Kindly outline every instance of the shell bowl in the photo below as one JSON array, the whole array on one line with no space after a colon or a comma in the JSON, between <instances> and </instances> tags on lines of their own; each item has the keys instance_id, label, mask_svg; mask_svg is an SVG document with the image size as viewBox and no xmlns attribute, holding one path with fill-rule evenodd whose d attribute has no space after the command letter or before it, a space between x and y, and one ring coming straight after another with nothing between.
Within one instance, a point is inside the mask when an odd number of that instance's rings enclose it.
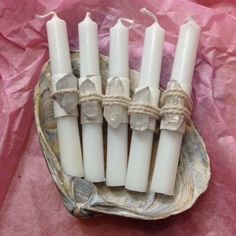
<instances>
[{"instance_id":1,"label":"shell bowl","mask_svg":"<svg viewBox=\"0 0 236 236\"><path fill-rule=\"evenodd\" d=\"M34 110L36 123L40 144L50 173L61 195L63 203L67 210L75 216L82 217L90 217L98 213L110 214L139 219L150 220L155 220L165 218L182 212L190 208L196 201L199 196L207 189L210 176L210 161L204 144L194 125L187 126L182 146L176 181L175 194L173 197L157 194L151 192L141 193L129 191L122 187L107 187L104 183L94 184L84 179L67 176L63 172L60 164L58 147L56 121L54 118L53 111L52 101L50 97L50 81L51 77L50 70L50 65L48 61L42 69L39 82L35 89L34 100ZM108 58L100 54L100 64L101 74L103 81L103 91L105 90L106 84L106 80L108 77ZM72 50L71 55L73 73L79 78L79 52ZM139 80L139 75L136 71L130 70L131 90L131 95L137 85ZM154 136L151 167L153 167L154 159L158 144L158 132ZM104 121L104 144L106 147L106 125ZM131 132L129 129L129 137Z\"/></svg>"}]
</instances>

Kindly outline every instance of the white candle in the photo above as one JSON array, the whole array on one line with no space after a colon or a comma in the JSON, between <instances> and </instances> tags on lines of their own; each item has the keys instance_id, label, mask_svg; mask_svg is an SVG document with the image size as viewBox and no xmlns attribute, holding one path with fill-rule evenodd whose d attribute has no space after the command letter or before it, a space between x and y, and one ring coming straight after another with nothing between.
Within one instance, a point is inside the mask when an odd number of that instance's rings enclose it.
<instances>
[{"instance_id":1,"label":"white candle","mask_svg":"<svg viewBox=\"0 0 236 236\"><path fill-rule=\"evenodd\" d=\"M55 115L59 114L59 117L57 117L57 127L59 147L60 157L61 164L64 172L72 176L84 177L83 168L81 149L80 140L77 117L71 116L66 115L65 111L60 107L58 103L54 101L54 111ZM52 81L53 86L55 86L56 81L61 78L65 75L72 72L69 47L67 33L66 23L61 19L53 12L43 16L38 17L45 17L48 15L53 15L52 19L48 21L46 25L47 29L48 40L50 60L51 65Z\"/></svg>"},{"instance_id":2,"label":"white candle","mask_svg":"<svg viewBox=\"0 0 236 236\"><path fill-rule=\"evenodd\" d=\"M129 61L129 49L128 45L129 39L129 29L121 22L124 21L128 21L126 22L132 25L133 21L128 19L120 18L117 22L110 30L110 41L109 62L109 76L112 77L116 76L123 77L128 77L129 73L128 63Z\"/></svg>"},{"instance_id":3,"label":"white candle","mask_svg":"<svg viewBox=\"0 0 236 236\"><path fill-rule=\"evenodd\" d=\"M128 116L126 112L127 122L122 122L116 129L108 125L107 142L107 155L106 178L106 182L108 186L121 186L125 185L126 174L127 168L128 144ZM132 24L133 22L127 19L120 18L117 22L110 30L110 41L109 76L110 78L118 76L123 84L124 88L125 96L129 97L129 82L128 75L129 49L128 45L129 39L129 30L121 21L126 21ZM120 95L118 94L112 94L115 95Z\"/></svg>"},{"instance_id":4,"label":"white candle","mask_svg":"<svg viewBox=\"0 0 236 236\"><path fill-rule=\"evenodd\" d=\"M88 123L86 124L82 124L82 138L83 152L84 164L85 178L90 181L95 182L100 182L105 180L104 167L104 157L103 144L102 123ZM79 35L80 57L80 77L79 84L81 85L82 81L89 75L100 76L99 61L98 46L97 25L90 17L90 13L87 13L85 19L78 25ZM95 84L96 89L98 93L102 93L101 84L101 79L98 78L93 81Z\"/></svg>"},{"instance_id":5,"label":"white candle","mask_svg":"<svg viewBox=\"0 0 236 236\"><path fill-rule=\"evenodd\" d=\"M148 86L150 88L152 97L151 100L152 105L158 105L159 95L159 82L161 67L163 50L164 34L165 31L161 28L157 21L155 16L151 15L155 21L152 25L147 28L145 32L144 46L144 50L142 59L140 79L139 85L136 91ZM136 191L143 192L147 190L151 154L152 150L153 134L155 128L156 120L154 119L150 119L151 125L154 128L151 130L147 129L143 131L134 130L132 133L131 145L130 148L129 159L126 182L125 188ZM147 13L150 15L150 12Z\"/></svg>"},{"instance_id":6,"label":"white candle","mask_svg":"<svg viewBox=\"0 0 236 236\"><path fill-rule=\"evenodd\" d=\"M161 132L154 170L151 185L151 191L162 193L168 195L173 195L174 193L175 182L180 152L183 134L180 132L172 131L163 129ZM193 19L190 19L189 22L181 26L176 50L171 79L173 80L177 80L185 92L190 96L191 92L191 85L194 69L198 45L200 33L200 27L195 23ZM160 126L164 125L162 121ZM185 128L185 122L184 124L184 130Z\"/></svg>"}]
</instances>

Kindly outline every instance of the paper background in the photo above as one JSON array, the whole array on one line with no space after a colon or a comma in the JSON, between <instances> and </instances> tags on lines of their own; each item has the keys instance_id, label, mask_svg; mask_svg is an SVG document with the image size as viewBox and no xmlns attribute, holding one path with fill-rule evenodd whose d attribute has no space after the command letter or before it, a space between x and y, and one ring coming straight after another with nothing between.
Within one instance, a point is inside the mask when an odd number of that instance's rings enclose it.
<instances>
[{"instance_id":1,"label":"paper background","mask_svg":"<svg viewBox=\"0 0 236 236\"><path fill-rule=\"evenodd\" d=\"M160 0L109 1L93 0L82 1L74 0L39 0L35 1L23 0L2 0L0 4L0 202L2 206L0 212L0 235L58 235L156 235L236 235L236 201L236 93L236 1L207 0L203 1L171 0L164 1ZM147 17L140 14L138 10L144 6L156 14L162 27L166 30L165 47L161 84L165 87L170 75L173 58L179 27L188 15L192 15L202 28L200 44L193 84L192 96L194 103L193 119L205 142L211 160L212 176L208 190L197 202L192 209L180 215L171 217L165 220L146 222L117 217L103 216L88 220L79 220L69 215L62 205L59 195L49 174L39 146L34 121L32 100L34 87L38 80L41 67L48 58L47 42L45 24L45 20L38 20L34 18L35 14L44 14L51 10L58 12L59 16L67 21L71 49L78 49L77 23L83 19L86 11L91 11L93 19L99 24L99 45L101 53L108 55L109 29L119 17L133 18L136 23L130 34L130 64L132 68L139 69L142 52L144 29L153 22Z\"/></svg>"}]
</instances>

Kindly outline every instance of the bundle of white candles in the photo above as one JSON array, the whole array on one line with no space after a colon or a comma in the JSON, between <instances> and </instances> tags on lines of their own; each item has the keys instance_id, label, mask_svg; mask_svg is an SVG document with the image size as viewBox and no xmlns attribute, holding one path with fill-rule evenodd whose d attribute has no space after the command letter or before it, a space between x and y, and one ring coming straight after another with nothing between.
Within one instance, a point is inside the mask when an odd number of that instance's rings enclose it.
<instances>
[{"instance_id":1,"label":"bundle of white candles","mask_svg":"<svg viewBox=\"0 0 236 236\"><path fill-rule=\"evenodd\" d=\"M151 109L150 113L130 112L130 122L128 116L128 102L130 102L129 67L129 28L132 27L133 21L128 19L120 18L110 31L109 80L108 78L105 98L115 99L115 105L104 106L104 117L108 123L107 134L107 156L106 173L104 166L104 152L102 126L103 119L102 114L102 85L99 66L99 53L98 46L97 25L91 18L91 14L87 13L83 21L78 24L80 57L80 76L78 83L83 102L80 107L80 119L82 127L82 152L78 124L78 116L67 113L54 99L54 112L57 123L58 138L61 164L65 173L72 176L83 177L92 182L101 182L106 181L107 186L125 186L126 189L141 192L147 191L148 187L149 172L152 149L153 135L156 128L156 118L153 114L158 110L159 96L160 98L159 84L162 60L165 30L158 24L156 16L144 8L142 12L150 16L154 21L152 25L146 28L144 40L144 45L139 84L135 91L132 104L139 105L143 108ZM161 134L153 174L151 180L150 191L161 193L168 195L173 195L182 139L187 121L183 120L181 128L169 130L165 122L161 120ZM200 32L200 28L191 17L187 23L181 26L175 56L171 79L172 82L177 82L186 94L191 95L191 85L196 57ZM53 15L47 23L47 29L52 78L52 89L56 92L56 83L66 75L72 72L66 23L53 12L43 16L38 16L41 18ZM132 135L129 154L128 153L128 125L129 121L132 129Z\"/></svg>"}]
</instances>

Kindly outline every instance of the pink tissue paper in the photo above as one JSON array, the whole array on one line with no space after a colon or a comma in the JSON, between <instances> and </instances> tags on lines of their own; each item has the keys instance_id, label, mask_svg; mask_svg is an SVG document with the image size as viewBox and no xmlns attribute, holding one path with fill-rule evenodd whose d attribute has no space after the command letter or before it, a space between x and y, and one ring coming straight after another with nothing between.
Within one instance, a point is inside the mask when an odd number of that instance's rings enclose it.
<instances>
[{"instance_id":1,"label":"pink tissue paper","mask_svg":"<svg viewBox=\"0 0 236 236\"><path fill-rule=\"evenodd\" d=\"M123 0L115 1L103 0L39 0L35 1L23 0L1 0L0 5L0 207L0 236L24 235L127 235L236 235L236 135L236 2L232 0L225 1L215 0L177 0L135 0L131 1ZM206 145L211 160L212 176L208 190L191 209L179 215L164 220L147 222L118 217L113 217L104 215L88 220L74 218L63 207L59 194L48 172L38 141L33 114L33 94L35 85L38 81L41 68L48 59L48 49L45 23L47 19L39 20L35 18L35 14L44 14L52 10L56 11L67 23L71 49L78 49L77 25L85 15L86 11L90 11L99 28L99 52L108 56L109 30L120 16L134 19L136 23L130 32L130 66L139 71L142 53L144 30L153 22L147 17L142 15L139 10L144 7L154 12L158 18L160 24L166 31L161 84L165 88L170 76L179 28L185 21L188 16L192 15L202 29L193 82L193 119Z\"/></svg>"}]
</instances>

